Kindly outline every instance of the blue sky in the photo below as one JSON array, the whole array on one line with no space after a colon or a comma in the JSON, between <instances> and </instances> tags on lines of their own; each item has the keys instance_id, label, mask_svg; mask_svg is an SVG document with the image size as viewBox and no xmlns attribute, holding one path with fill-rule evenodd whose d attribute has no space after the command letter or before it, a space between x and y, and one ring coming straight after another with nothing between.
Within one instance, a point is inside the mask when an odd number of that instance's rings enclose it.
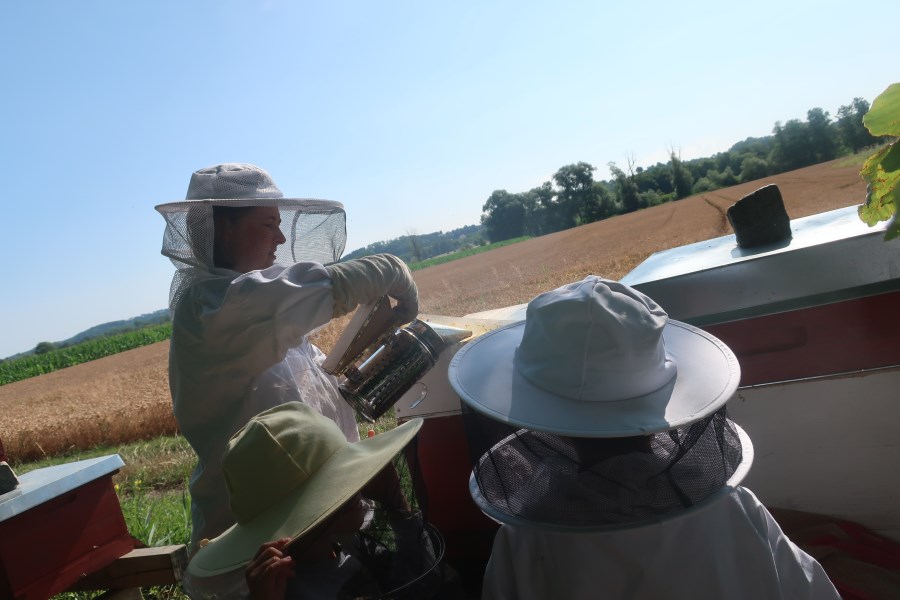
<instances>
[{"instance_id":1,"label":"blue sky","mask_svg":"<svg viewBox=\"0 0 900 600\"><path fill-rule=\"evenodd\" d=\"M608 179L607 163L647 165L664 160L670 147L687 159L714 154L747 137L769 135L775 122L806 118L806 110L819 106L832 114L858 96L870 101L898 77L877 62L893 59L893 45L881 24L900 22L900 2L870 1L861 15L844 2L646 2L607 6L602 2L423 2L156 1L6 2L0 11L3 214L0 231L4 286L0 295L0 358L29 349L39 342L63 340L91 326L165 308L173 266L159 254L164 223L152 206L184 197L191 171L220 162L250 162L267 168L286 195L341 200L348 210L348 250L413 232L425 233L479 223L482 205L494 189L522 192L547 180L560 166L584 160L598 167L597 179Z\"/></svg>"}]
</instances>

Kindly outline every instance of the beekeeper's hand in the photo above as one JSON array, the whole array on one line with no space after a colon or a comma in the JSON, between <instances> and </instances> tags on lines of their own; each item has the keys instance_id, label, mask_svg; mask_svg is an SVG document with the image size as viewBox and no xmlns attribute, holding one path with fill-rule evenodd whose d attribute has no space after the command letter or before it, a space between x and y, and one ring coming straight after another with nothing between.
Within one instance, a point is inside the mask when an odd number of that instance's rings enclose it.
<instances>
[{"instance_id":1,"label":"beekeeper's hand","mask_svg":"<svg viewBox=\"0 0 900 600\"><path fill-rule=\"evenodd\" d=\"M378 254L331 265L327 267L332 283L334 302L333 318L348 314L361 304L366 304L386 295L398 301L394 310L399 324L413 320L418 315L418 297L417 288L407 265L398 257L388 254Z\"/></svg>"}]
</instances>

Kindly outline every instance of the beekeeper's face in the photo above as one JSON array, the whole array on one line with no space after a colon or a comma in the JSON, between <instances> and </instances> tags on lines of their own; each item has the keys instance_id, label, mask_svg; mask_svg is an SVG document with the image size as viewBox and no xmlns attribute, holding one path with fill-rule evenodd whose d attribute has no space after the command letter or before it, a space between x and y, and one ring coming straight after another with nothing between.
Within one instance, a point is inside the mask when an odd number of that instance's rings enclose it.
<instances>
[{"instance_id":1,"label":"beekeeper's face","mask_svg":"<svg viewBox=\"0 0 900 600\"><path fill-rule=\"evenodd\" d=\"M281 219L278 207L254 207L233 219L227 218L216 223L215 235L222 251L223 265L241 273L262 269L272 266L276 258L275 253L278 246L287 241L280 228Z\"/></svg>"}]
</instances>

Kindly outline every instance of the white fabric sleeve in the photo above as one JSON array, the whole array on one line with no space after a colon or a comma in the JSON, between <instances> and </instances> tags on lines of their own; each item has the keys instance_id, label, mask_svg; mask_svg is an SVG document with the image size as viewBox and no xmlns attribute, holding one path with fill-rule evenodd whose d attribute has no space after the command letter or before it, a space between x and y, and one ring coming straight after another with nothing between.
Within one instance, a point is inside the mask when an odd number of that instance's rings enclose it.
<instances>
[{"instance_id":1,"label":"white fabric sleeve","mask_svg":"<svg viewBox=\"0 0 900 600\"><path fill-rule=\"evenodd\" d=\"M332 281L334 300L334 318L351 312L359 305L369 303L387 294L398 301L395 311L399 322L407 322L413 320L418 313L418 297L417 288L407 265L399 258L390 254L377 254L330 265L327 269Z\"/></svg>"}]
</instances>

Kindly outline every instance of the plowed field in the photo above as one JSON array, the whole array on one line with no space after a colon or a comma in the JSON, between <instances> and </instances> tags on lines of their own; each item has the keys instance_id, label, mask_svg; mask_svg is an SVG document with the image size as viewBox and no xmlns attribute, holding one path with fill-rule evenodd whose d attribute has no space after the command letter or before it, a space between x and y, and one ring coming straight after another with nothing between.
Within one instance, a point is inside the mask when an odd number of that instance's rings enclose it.
<instances>
[{"instance_id":1,"label":"plowed field","mask_svg":"<svg viewBox=\"0 0 900 600\"><path fill-rule=\"evenodd\" d=\"M461 315L525 302L539 293L593 273L618 280L653 252L732 233L724 213L739 198L770 182L779 185L790 218L797 218L863 202L866 188L858 174L859 166L843 167L836 161L712 192L535 239L415 272L422 313ZM112 444L174 432L167 378L168 342L162 342L13 384L0 386L0 436L13 462L104 443ZM327 351L346 320L325 329L316 340Z\"/></svg>"}]
</instances>

